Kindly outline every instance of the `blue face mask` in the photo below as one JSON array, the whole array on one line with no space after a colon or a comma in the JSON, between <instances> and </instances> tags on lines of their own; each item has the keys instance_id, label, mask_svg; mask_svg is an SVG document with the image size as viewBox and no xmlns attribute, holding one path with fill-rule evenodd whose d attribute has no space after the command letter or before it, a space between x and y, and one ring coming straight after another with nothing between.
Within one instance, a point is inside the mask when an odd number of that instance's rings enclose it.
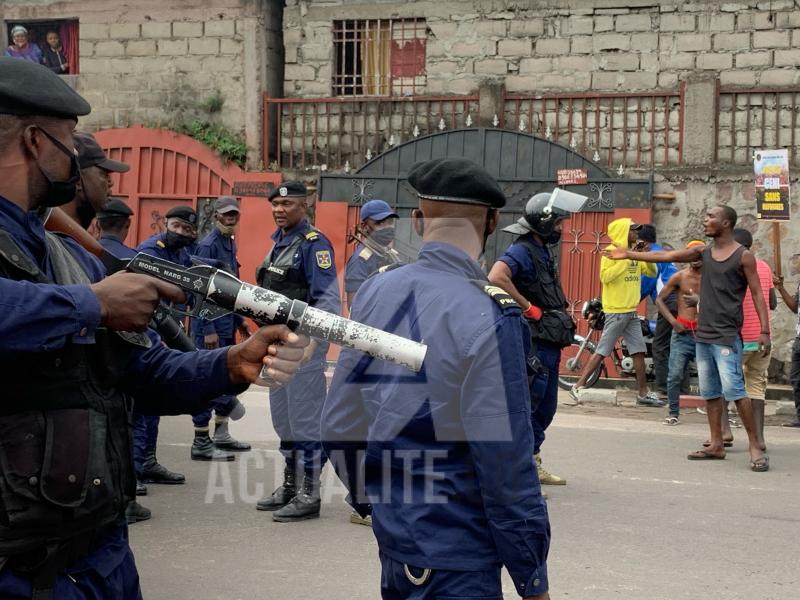
<instances>
[{"instance_id":1,"label":"blue face mask","mask_svg":"<svg viewBox=\"0 0 800 600\"><path fill-rule=\"evenodd\" d=\"M46 194L41 200L41 206L48 207L54 207L63 205L73 200L75 197L77 189L77 184L80 180L80 169L77 156L54 137L45 130L41 128L38 129L62 152L70 158L70 177L66 180L56 180L37 163L37 166L48 183L48 189Z\"/></svg>"}]
</instances>

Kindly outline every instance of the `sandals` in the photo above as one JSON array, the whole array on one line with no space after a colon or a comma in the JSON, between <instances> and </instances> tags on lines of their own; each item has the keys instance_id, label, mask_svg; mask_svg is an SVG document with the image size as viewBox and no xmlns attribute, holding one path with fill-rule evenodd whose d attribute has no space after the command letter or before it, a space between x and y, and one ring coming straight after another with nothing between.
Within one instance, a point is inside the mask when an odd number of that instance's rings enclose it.
<instances>
[{"instance_id":1,"label":"sandals","mask_svg":"<svg viewBox=\"0 0 800 600\"><path fill-rule=\"evenodd\" d=\"M706 449L702 449L690 453L686 456L688 460L724 460L727 455L723 452L721 455L710 452Z\"/></svg>"},{"instance_id":2,"label":"sandals","mask_svg":"<svg viewBox=\"0 0 800 600\"><path fill-rule=\"evenodd\" d=\"M766 454L752 462L751 460L750 466L751 470L755 472L765 472L769 470L769 458Z\"/></svg>"},{"instance_id":3,"label":"sandals","mask_svg":"<svg viewBox=\"0 0 800 600\"><path fill-rule=\"evenodd\" d=\"M680 423L679 418L674 416L670 416L666 418L662 421L663 426L664 425L671 426L679 425Z\"/></svg>"},{"instance_id":4,"label":"sandals","mask_svg":"<svg viewBox=\"0 0 800 600\"><path fill-rule=\"evenodd\" d=\"M729 448L733 446L733 440L723 440L723 445L725 448ZM702 443L703 447L706 448L710 446L711 444L710 440L708 440Z\"/></svg>"}]
</instances>

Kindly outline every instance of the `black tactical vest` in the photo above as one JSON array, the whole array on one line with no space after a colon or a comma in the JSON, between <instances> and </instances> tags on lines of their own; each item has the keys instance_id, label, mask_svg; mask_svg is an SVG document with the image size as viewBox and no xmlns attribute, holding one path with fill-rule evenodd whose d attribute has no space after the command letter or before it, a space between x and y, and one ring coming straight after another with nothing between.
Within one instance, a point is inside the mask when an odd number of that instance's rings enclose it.
<instances>
[{"instance_id":1,"label":"black tactical vest","mask_svg":"<svg viewBox=\"0 0 800 600\"><path fill-rule=\"evenodd\" d=\"M518 291L530 302L543 310L543 317L538 321L529 321L532 339L563 347L569 346L573 341L575 326L573 321L565 310L567 303L560 281L558 271L552 259L546 260L537 246L530 240L523 237L516 241L526 249L533 263L536 273L535 279L528 273L520 272L511 279Z\"/></svg>"},{"instance_id":2,"label":"black tactical vest","mask_svg":"<svg viewBox=\"0 0 800 600\"><path fill-rule=\"evenodd\" d=\"M258 269L256 274L258 285L286 296L291 299L301 300L306 302L310 301L310 289L304 273L300 269L294 268L294 256L301 250L301 246L308 241L316 238L319 234L313 230L304 234L295 236L293 240L273 260L269 260L273 254L272 250ZM314 237L308 238L311 233Z\"/></svg>"},{"instance_id":3,"label":"black tactical vest","mask_svg":"<svg viewBox=\"0 0 800 600\"><path fill-rule=\"evenodd\" d=\"M53 548L64 542L102 529L124 518L125 508L135 492L130 431L131 415L128 399L115 388L129 364L133 350L149 345L149 338L139 334L121 334L98 328L94 344L68 344L59 350L8 355L0 363L0 379L5 387L0 408L0 558ZM6 232L0 231L0 278L53 284L19 248ZM80 264L57 238L48 234L48 247L60 245L62 264L52 261L56 284L72 284L77 269L88 279Z\"/></svg>"}]
</instances>

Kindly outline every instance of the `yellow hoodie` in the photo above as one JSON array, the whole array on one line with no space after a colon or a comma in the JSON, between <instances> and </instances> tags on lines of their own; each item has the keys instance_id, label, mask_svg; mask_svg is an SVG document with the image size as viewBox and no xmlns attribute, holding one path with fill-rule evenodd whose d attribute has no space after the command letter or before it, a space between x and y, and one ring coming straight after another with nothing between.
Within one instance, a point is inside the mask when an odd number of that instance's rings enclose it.
<instances>
[{"instance_id":1,"label":"yellow hoodie","mask_svg":"<svg viewBox=\"0 0 800 600\"><path fill-rule=\"evenodd\" d=\"M604 311L608 313L621 313L634 312L641 300L641 286L640 279L641 275L655 277L657 273L657 267L655 263L649 263L630 260L612 260L602 256L600 267L600 278L602 285L602 301ZM622 218L610 222L608 229L608 235L612 242L606 249L629 246L628 238L632 222L630 218Z\"/></svg>"}]
</instances>

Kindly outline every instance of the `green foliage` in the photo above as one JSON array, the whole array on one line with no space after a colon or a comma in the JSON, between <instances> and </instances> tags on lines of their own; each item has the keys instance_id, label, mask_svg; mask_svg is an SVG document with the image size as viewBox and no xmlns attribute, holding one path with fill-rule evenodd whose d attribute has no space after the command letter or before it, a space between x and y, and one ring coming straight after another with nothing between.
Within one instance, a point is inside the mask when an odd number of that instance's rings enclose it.
<instances>
[{"instance_id":1,"label":"green foliage","mask_svg":"<svg viewBox=\"0 0 800 600\"><path fill-rule=\"evenodd\" d=\"M247 154L247 146L243 136L231 133L222 124L213 122L206 119L195 119L177 123L176 130L197 140L212 148L222 157L244 168L246 164Z\"/></svg>"},{"instance_id":2,"label":"green foliage","mask_svg":"<svg viewBox=\"0 0 800 600\"><path fill-rule=\"evenodd\" d=\"M214 93L198 103L197 108L209 114L213 114L221 112L225 101L221 91L217 90Z\"/></svg>"}]
</instances>

